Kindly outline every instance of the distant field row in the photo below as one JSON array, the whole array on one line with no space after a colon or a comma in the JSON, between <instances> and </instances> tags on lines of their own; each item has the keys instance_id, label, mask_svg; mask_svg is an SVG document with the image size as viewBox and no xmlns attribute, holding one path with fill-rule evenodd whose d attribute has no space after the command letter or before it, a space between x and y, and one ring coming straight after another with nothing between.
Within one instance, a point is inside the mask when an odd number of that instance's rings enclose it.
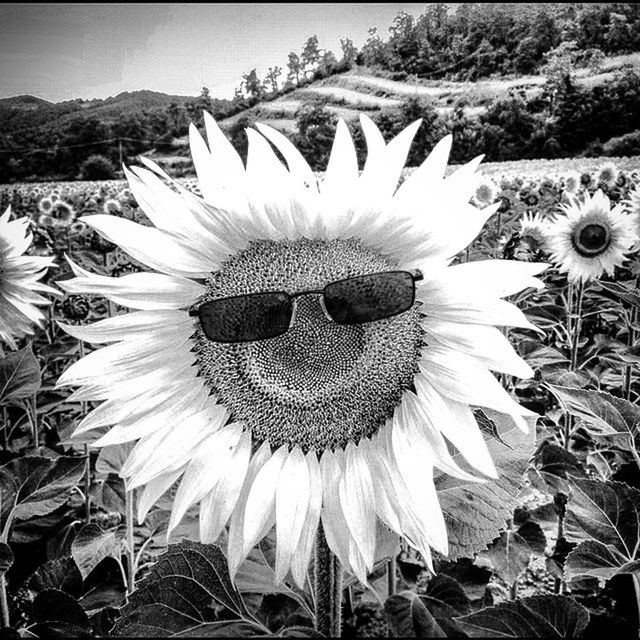
<instances>
[{"instance_id":1,"label":"distant field row","mask_svg":"<svg viewBox=\"0 0 640 640\"><path fill-rule=\"evenodd\" d=\"M640 155L629 157L606 157L522 160L501 162L482 162L479 169L479 173L496 178L504 175L509 177L536 178L544 176L552 176L559 177L572 171L585 172L596 172L605 164L611 163L620 171L640 173ZM0 184L0 193L15 190L20 191L28 187L36 187L45 190L57 187L63 190L79 188L83 185L98 186L102 184L126 186L126 180L86 181L57 181L33 183ZM191 166L190 160L177 156L172 158L166 157L161 160L171 174L171 160L183 166ZM186 177L177 180L190 186L195 184L194 178ZM453 172L459 165L452 164L447 166L447 172ZM414 167L408 167L403 171L407 176L414 171ZM324 172L315 172L320 178Z\"/></svg>"}]
</instances>

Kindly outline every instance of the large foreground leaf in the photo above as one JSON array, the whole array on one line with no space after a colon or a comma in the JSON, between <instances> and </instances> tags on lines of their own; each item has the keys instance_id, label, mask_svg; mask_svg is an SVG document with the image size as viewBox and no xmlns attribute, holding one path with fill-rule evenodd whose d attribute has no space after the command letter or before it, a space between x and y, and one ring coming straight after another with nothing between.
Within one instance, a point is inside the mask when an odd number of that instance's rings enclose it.
<instances>
[{"instance_id":1,"label":"large foreground leaf","mask_svg":"<svg viewBox=\"0 0 640 640\"><path fill-rule=\"evenodd\" d=\"M487 608L466 616L455 619L470 637L518 638L523 637L560 638L579 636L588 624L589 614L587 610L572 599L564 596L548 596L529 597Z\"/></svg>"},{"instance_id":2,"label":"large foreground leaf","mask_svg":"<svg viewBox=\"0 0 640 640\"><path fill-rule=\"evenodd\" d=\"M128 602L121 610L121 615L111 633L122 636L189 636L193 637L230 636L246 636L264 633L265 629L250 616L240 595L230 580L226 559L219 547L185 540L178 544L170 545L130 597Z\"/></svg>"},{"instance_id":3,"label":"large foreground leaf","mask_svg":"<svg viewBox=\"0 0 640 640\"><path fill-rule=\"evenodd\" d=\"M62 456L54 459L39 457L25 457L13 460L0 468L0 490L2 498L0 517L6 528L8 521L28 519L48 514L66 502L73 487L77 485L84 471L85 462L84 458L78 458Z\"/></svg>"},{"instance_id":4,"label":"large foreground leaf","mask_svg":"<svg viewBox=\"0 0 640 640\"><path fill-rule=\"evenodd\" d=\"M583 541L568 555L565 567L566 579L578 577L594 577L600 580L606 580L620 573L634 573L640 571L640 491L623 483L611 481L606 482L584 479L573 479L571 483L571 494L567 507L567 515L565 527L568 538Z\"/></svg>"},{"instance_id":5,"label":"large foreground leaf","mask_svg":"<svg viewBox=\"0 0 640 640\"><path fill-rule=\"evenodd\" d=\"M535 445L535 427L531 423L529 433L525 434L515 427L510 418L487 410L486 414L495 422L500 439L493 437L487 438L487 444L499 475L498 479L482 483L471 482L442 474L435 478L435 484L448 531L450 560L460 557L473 557L474 553L485 549L489 543L499 535L500 530L505 528L507 519L511 518L516 503L518 491ZM464 465L460 453L454 457Z\"/></svg>"},{"instance_id":6,"label":"large foreground leaf","mask_svg":"<svg viewBox=\"0 0 640 640\"><path fill-rule=\"evenodd\" d=\"M77 600L68 594L56 589L50 589L41 592L37 595L33 603L33 617L36 624L31 628L41 637L92 637L90 620L82 607Z\"/></svg>"}]
</instances>

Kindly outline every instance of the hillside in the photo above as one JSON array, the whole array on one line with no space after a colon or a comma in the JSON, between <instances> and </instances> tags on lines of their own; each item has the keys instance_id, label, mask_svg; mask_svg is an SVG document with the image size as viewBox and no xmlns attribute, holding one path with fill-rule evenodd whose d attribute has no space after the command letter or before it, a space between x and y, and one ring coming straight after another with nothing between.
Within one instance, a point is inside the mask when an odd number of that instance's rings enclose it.
<instances>
[{"instance_id":1,"label":"hillside","mask_svg":"<svg viewBox=\"0 0 640 640\"><path fill-rule=\"evenodd\" d=\"M588 145L596 139L602 143L640 128L634 124L636 107L628 104L636 94L622 87L613 102L628 105L622 120L612 111L592 116L592 123L578 113L559 134L560 148L550 152L542 145L557 133L547 130L548 116L537 112L504 114L489 124L480 122L496 102L516 93L529 102L543 91L546 80L542 75L492 77L475 81L393 79L389 72L355 65L350 70L308 83L219 120L221 126L237 146L243 144L243 127L254 122L264 122L291 137L297 134L297 114L305 103L318 99L328 111L354 124L362 112L375 120L386 115L388 121L401 114L408 97L426 98L434 108L442 126L455 109L461 129L455 135L458 140L469 134L469 145L460 147L461 157L481 153L494 160L581 155L636 155L637 142L630 141L633 149L620 148L609 150ZM79 178L81 163L92 154L101 154L115 168L143 154L182 174L191 174L187 126L190 120L201 119L202 104L216 113L232 113L239 107L230 101L213 99L204 104L201 97L178 96L144 90L124 93L102 100L74 100L55 104L33 96L18 96L0 100L0 182L44 176L66 179ZM580 68L575 75L577 90L590 90L612 80L623 70L640 71L640 53L605 58L596 72ZM537 146L530 146L529 138L538 131ZM483 138L486 127L493 127L490 139ZM577 136L573 132L587 126L588 131ZM309 150L315 153L316 143ZM314 164L322 165L319 157Z\"/></svg>"},{"instance_id":2,"label":"hillside","mask_svg":"<svg viewBox=\"0 0 640 640\"><path fill-rule=\"evenodd\" d=\"M316 82L271 101L262 103L222 121L222 129L230 129L238 119L249 116L250 121L262 121L285 133L292 133L295 129L295 114L305 101L318 98L326 102L329 110L348 121L357 119L360 113L371 115L380 111L392 111L398 108L408 96L430 99L439 113L450 112L458 101L464 100L466 115L479 115L495 100L507 97L510 90L522 90L527 97L532 97L541 91L546 79L541 75L516 76L484 79L474 82L434 80L410 81L398 81L383 77L366 68L359 67ZM634 69L640 71L640 52L607 58L596 74L586 69L579 69L576 74L578 85L592 87L610 80L615 72L625 69Z\"/></svg>"},{"instance_id":3,"label":"hillside","mask_svg":"<svg viewBox=\"0 0 640 640\"><path fill-rule=\"evenodd\" d=\"M47 132L53 129L96 118L106 123L115 122L130 115L136 115L142 112L166 111L170 104L175 103L183 107L195 97L166 94L149 90L141 90L132 92L123 92L107 99L77 100L54 103L32 96L22 96L0 99L0 127L5 136L12 136L17 143L16 136L20 134L34 135L37 131ZM227 106L230 102L226 100L215 100L216 105Z\"/></svg>"}]
</instances>

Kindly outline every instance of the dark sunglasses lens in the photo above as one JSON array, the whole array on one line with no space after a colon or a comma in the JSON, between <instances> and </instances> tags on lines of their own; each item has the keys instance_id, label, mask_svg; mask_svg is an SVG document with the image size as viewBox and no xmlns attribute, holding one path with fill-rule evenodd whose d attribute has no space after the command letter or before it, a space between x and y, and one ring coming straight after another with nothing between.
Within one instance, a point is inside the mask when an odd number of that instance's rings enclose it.
<instances>
[{"instance_id":1,"label":"dark sunglasses lens","mask_svg":"<svg viewBox=\"0 0 640 640\"><path fill-rule=\"evenodd\" d=\"M413 277L409 272L399 271L355 277L329 284L324 290L324 303L328 313L335 322L342 324L359 324L390 317L408 310L414 304L415 292Z\"/></svg>"},{"instance_id":2,"label":"dark sunglasses lens","mask_svg":"<svg viewBox=\"0 0 640 640\"><path fill-rule=\"evenodd\" d=\"M292 313L292 307L291 300L286 293L270 292L244 295L215 300L205 303L199 310L199 316L203 330L207 338L213 341L231 343L259 340L273 337L283 334L288 330Z\"/></svg>"}]
</instances>

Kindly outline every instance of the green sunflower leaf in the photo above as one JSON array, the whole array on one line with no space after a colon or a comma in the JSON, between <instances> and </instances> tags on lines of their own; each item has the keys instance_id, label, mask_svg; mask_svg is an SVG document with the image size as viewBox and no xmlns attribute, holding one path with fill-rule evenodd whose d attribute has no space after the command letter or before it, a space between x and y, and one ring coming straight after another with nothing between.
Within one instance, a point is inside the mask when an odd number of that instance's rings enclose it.
<instances>
[{"instance_id":1,"label":"green sunflower leaf","mask_svg":"<svg viewBox=\"0 0 640 640\"><path fill-rule=\"evenodd\" d=\"M401 637L447 637L447 635L436 621L423 601L418 595L411 591L403 591L388 598L384 604L384 608L389 624L394 636Z\"/></svg>"},{"instance_id":2,"label":"green sunflower leaf","mask_svg":"<svg viewBox=\"0 0 640 640\"><path fill-rule=\"evenodd\" d=\"M526 522L517 530L505 530L489 549L480 555L491 562L494 572L510 585L514 583L523 571L527 568L534 553L543 554L546 544L544 534L537 523Z\"/></svg>"},{"instance_id":3,"label":"green sunflower leaf","mask_svg":"<svg viewBox=\"0 0 640 640\"><path fill-rule=\"evenodd\" d=\"M593 577L603 581L622 573L638 573L640 569L640 491L623 483L612 481L604 482L586 479L571 479L571 494L567 506L567 515L565 523L565 531L568 538L583 541L568 555L565 567L566 578Z\"/></svg>"},{"instance_id":4,"label":"green sunflower leaf","mask_svg":"<svg viewBox=\"0 0 640 640\"><path fill-rule=\"evenodd\" d=\"M85 467L85 458L80 458L61 456L54 459L31 456L12 460L0 468L0 494L2 498L0 509L0 519L3 524L5 537L12 522L18 520L25 520L49 514L66 502L73 487L79 483Z\"/></svg>"},{"instance_id":5,"label":"green sunflower leaf","mask_svg":"<svg viewBox=\"0 0 640 640\"><path fill-rule=\"evenodd\" d=\"M579 389L548 384L546 385L558 400L562 408L569 413L582 419L585 425L593 435L607 436L617 434L628 434L636 437L640 420L640 408L628 401L605 392Z\"/></svg>"},{"instance_id":6,"label":"green sunflower leaf","mask_svg":"<svg viewBox=\"0 0 640 640\"><path fill-rule=\"evenodd\" d=\"M589 613L585 608L569 597L548 595L523 598L516 601L503 603L494 607L489 607L466 616L455 619L469 637L511 638L530 637L556 638L577 637L583 632L589 621Z\"/></svg>"},{"instance_id":7,"label":"green sunflower leaf","mask_svg":"<svg viewBox=\"0 0 640 640\"><path fill-rule=\"evenodd\" d=\"M85 580L93 569L103 560L108 557L119 559L122 551L122 537L118 535L115 529L104 531L96 523L90 523L84 525L77 534L71 546L72 557Z\"/></svg>"},{"instance_id":8,"label":"green sunflower leaf","mask_svg":"<svg viewBox=\"0 0 640 640\"><path fill-rule=\"evenodd\" d=\"M0 402L30 397L40 389L41 383L41 376L40 367L29 343L24 348L6 355L0 360Z\"/></svg>"},{"instance_id":9,"label":"green sunflower leaf","mask_svg":"<svg viewBox=\"0 0 640 640\"><path fill-rule=\"evenodd\" d=\"M631 284L625 284L614 282L607 282L597 281L597 284L605 295L604 296L619 302L621 301L640 309L640 295L638 295L636 287Z\"/></svg>"},{"instance_id":10,"label":"green sunflower leaf","mask_svg":"<svg viewBox=\"0 0 640 640\"><path fill-rule=\"evenodd\" d=\"M171 544L130 596L127 603L120 611L121 616L117 621L111 633L118 636L192 637L229 636L243 637L269 634L268 630L249 614L241 595L235 588L229 576L226 558L218 546L185 540L177 544Z\"/></svg>"},{"instance_id":11,"label":"green sunflower leaf","mask_svg":"<svg viewBox=\"0 0 640 640\"><path fill-rule=\"evenodd\" d=\"M31 628L39 637L89 637L93 635L90 621L85 611L75 598L68 594L56 589L48 589L38 594L33 603L33 617L36 624Z\"/></svg>"},{"instance_id":12,"label":"green sunflower leaf","mask_svg":"<svg viewBox=\"0 0 640 640\"><path fill-rule=\"evenodd\" d=\"M535 427L531 424L529 433L525 434L517 428L508 416L485 410L495 425L500 441L495 437L487 437L487 444L499 476L484 483L463 480L444 474L437 475L434 480L447 527L449 543L448 559L454 560L460 557L473 557L475 553L484 550L499 534L511 517L517 501L518 492L535 445ZM453 456L460 465L466 464L460 453Z\"/></svg>"}]
</instances>

